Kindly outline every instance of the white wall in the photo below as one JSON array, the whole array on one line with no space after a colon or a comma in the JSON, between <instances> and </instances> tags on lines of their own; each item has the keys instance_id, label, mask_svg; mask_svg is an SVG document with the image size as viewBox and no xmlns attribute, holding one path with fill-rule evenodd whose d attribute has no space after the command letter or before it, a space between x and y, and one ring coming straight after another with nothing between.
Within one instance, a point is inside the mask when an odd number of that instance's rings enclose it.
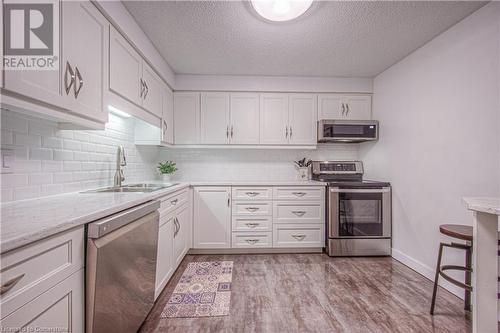
<instances>
[{"instance_id":1,"label":"white wall","mask_svg":"<svg viewBox=\"0 0 500 333\"><path fill-rule=\"evenodd\" d=\"M256 180L260 181L273 180L292 180L297 179L297 171L292 161L305 157L315 160L354 160L358 158L358 150L357 145L332 145L320 147L316 150L287 150L281 149L277 150L231 149L175 149L163 150L160 155L160 160L175 160L180 170L174 175L173 180L217 181L222 180Z\"/></svg>"},{"instance_id":2,"label":"white wall","mask_svg":"<svg viewBox=\"0 0 500 333\"><path fill-rule=\"evenodd\" d=\"M395 257L428 277L433 277L439 242L448 238L440 236L438 225L445 223L472 224L472 215L463 207L462 196L498 196L500 192L500 118L499 76L500 20L500 3L490 3L379 75L374 80L374 118L380 121L380 142L361 146L360 156L366 164L367 177L388 180L393 184L393 250ZM449 250L444 257L448 262L464 263L462 251ZM450 288L462 296L464 292L456 288Z\"/></svg>"},{"instance_id":3,"label":"white wall","mask_svg":"<svg viewBox=\"0 0 500 333\"><path fill-rule=\"evenodd\" d=\"M227 76L205 75L187 75L177 74L175 78L175 90L243 91L292 92L347 92L372 93L372 78L353 78L331 77L295 77L273 76Z\"/></svg>"},{"instance_id":4,"label":"white wall","mask_svg":"<svg viewBox=\"0 0 500 333\"><path fill-rule=\"evenodd\" d=\"M133 145L134 135L134 124L132 118L126 119L110 114L106 129L101 131L91 131L59 130L56 123L1 109L1 148L13 149L15 156L15 160L12 165L12 173L0 175L1 202L26 199L107 186L111 186L116 168L116 153L118 145L124 145L128 165L124 167L124 172L127 182L152 179L156 176L155 165L158 158L158 151L156 147L141 147Z\"/></svg>"}]
</instances>

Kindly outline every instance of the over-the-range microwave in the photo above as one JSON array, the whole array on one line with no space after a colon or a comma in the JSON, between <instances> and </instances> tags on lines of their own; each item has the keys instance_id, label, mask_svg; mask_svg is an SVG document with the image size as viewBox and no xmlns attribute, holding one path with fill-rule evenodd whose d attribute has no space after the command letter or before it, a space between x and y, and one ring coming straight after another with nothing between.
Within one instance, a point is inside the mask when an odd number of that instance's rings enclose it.
<instances>
[{"instance_id":1,"label":"over-the-range microwave","mask_svg":"<svg viewBox=\"0 0 500 333\"><path fill-rule=\"evenodd\" d=\"M378 139L378 131L379 123L375 120L322 120L318 122L318 143L330 143L334 142L349 143L355 143L369 141L373 141Z\"/></svg>"}]
</instances>

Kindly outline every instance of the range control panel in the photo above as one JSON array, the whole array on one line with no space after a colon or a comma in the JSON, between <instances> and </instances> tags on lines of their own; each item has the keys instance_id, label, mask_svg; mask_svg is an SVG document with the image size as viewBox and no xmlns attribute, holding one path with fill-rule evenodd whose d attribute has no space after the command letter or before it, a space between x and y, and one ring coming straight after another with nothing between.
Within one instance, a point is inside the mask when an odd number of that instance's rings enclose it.
<instances>
[{"instance_id":1,"label":"range control panel","mask_svg":"<svg viewBox=\"0 0 500 333\"><path fill-rule=\"evenodd\" d=\"M313 170L313 174L319 175L320 174L363 174L363 166L361 161L312 161Z\"/></svg>"}]
</instances>

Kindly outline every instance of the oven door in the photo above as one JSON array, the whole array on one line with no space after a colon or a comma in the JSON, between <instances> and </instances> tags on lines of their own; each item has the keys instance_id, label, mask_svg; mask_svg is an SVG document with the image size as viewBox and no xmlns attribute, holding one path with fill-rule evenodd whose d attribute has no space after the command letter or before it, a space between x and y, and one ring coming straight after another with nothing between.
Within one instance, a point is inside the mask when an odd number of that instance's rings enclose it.
<instances>
[{"instance_id":1,"label":"oven door","mask_svg":"<svg viewBox=\"0 0 500 333\"><path fill-rule=\"evenodd\" d=\"M351 189L329 188L329 238L385 238L391 237L391 203L390 186L378 189Z\"/></svg>"}]
</instances>

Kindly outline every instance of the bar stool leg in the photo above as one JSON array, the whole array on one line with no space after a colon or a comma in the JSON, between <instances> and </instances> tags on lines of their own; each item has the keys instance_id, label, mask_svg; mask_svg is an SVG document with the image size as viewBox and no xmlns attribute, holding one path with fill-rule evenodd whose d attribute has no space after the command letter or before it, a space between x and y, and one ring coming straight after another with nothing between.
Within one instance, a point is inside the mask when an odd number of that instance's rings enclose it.
<instances>
[{"instance_id":1,"label":"bar stool leg","mask_svg":"<svg viewBox=\"0 0 500 333\"><path fill-rule=\"evenodd\" d=\"M470 291L466 289L465 292L465 302L464 309L467 311L471 311L471 293ZM471 248L466 250L466 261L465 265L467 268L471 268L472 264L472 245L471 243ZM471 285L471 272L466 270L465 275L465 284L470 285Z\"/></svg>"},{"instance_id":2,"label":"bar stool leg","mask_svg":"<svg viewBox=\"0 0 500 333\"><path fill-rule=\"evenodd\" d=\"M440 243L436 268L435 278L434 283L433 294L431 303L430 314L433 315L434 313L435 304L437 292L438 282L441 266L441 262L443 247L443 243Z\"/></svg>"}]
</instances>

